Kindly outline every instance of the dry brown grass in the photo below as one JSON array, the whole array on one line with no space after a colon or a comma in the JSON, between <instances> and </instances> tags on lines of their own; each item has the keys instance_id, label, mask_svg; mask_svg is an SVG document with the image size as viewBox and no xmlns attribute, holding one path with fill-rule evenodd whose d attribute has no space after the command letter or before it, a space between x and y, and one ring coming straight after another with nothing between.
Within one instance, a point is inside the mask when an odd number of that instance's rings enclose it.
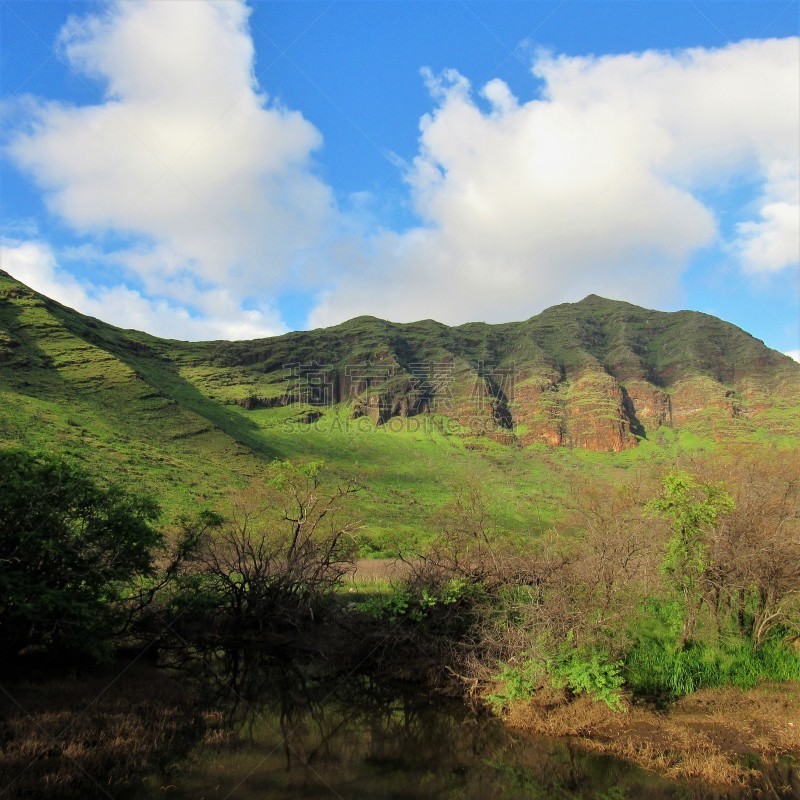
<instances>
[{"instance_id":1,"label":"dry brown grass","mask_svg":"<svg viewBox=\"0 0 800 800\"><path fill-rule=\"evenodd\" d=\"M603 705L582 697L569 701L564 693L551 690L541 692L532 701L517 704L508 712L507 723L512 727L552 736L577 737L586 749L624 758L663 775L719 787L757 787L769 784L774 797L794 797L798 787L789 785L774 786L770 775L782 755L800 758L800 683L775 685L767 684L748 691L732 689L704 690L682 699L666 712L629 704L627 713L615 714Z\"/></svg>"},{"instance_id":2,"label":"dry brown grass","mask_svg":"<svg viewBox=\"0 0 800 800\"><path fill-rule=\"evenodd\" d=\"M192 740L201 735L204 727L194 693L178 680L150 665L135 665L114 682L117 672L50 680L45 683L19 682L5 683L0 692L0 799L9 800L20 798L86 798L115 796L114 790L135 782L145 774L155 770L184 750Z\"/></svg>"},{"instance_id":3,"label":"dry brown grass","mask_svg":"<svg viewBox=\"0 0 800 800\"><path fill-rule=\"evenodd\" d=\"M356 568L351 577L351 581L366 583L399 580L406 578L410 575L412 568L410 564L399 559L361 559L356 562Z\"/></svg>"}]
</instances>

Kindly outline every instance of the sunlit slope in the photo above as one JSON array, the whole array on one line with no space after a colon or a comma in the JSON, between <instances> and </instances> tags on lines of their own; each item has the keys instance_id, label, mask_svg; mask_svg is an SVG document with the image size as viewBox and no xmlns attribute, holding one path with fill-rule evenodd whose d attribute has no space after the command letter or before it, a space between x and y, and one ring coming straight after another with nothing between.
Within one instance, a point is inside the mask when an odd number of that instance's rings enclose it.
<instances>
[{"instance_id":1,"label":"sunlit slope","mask_svg":"<svg viewBox=\"0 0 800 800\"><path fill-rule=\"evenodd\" d=\"M443 502L453 484L477 479L501 500L498 523L518 531L541 528L543 511L536 510L536 523L529 521L533 505L550 506L548 467L489 440L481 454L467 448L460 437L448 435L440 420L432 418L410 430L373 424L366 416L355 425L345 404L324 410L332 424L312 426L294 421L310 406L300 405L250 411L231 401L266 383L262 372L246 365L221 365L212 355L219 346L169 342L135 332L119 330L71 311L0 275L0 437L3 443L63 451L86 462L94 471L158 495L170 517L216 502L262 475L272 458L320 458L343 477L353 476L364 484L359 503L365 552L397 550L397 544L425 536L431 511Z\"/></svg>"},{"instance_id":2,"label":"sunlit slope","mask_svg":"<svg viewBox=\"0 0 800 800\"><path fill-rule=\"evenodd\" d=\"M246 342L183 343L123 330L86 317L39 295L0 271L0 436L3 442L67 451L99 472L157 494L171 515L213 502L260 476L272 458L322 458L339 474L358 477L367 485L362 495L363 539L380 551L425 532L430 511L444 501L451 485L476 480L495 498L498 523L522 535L535 534L556 511L562 471L576 464L624 465L640 459L667 458L685 442L764 441L786 446L800 437L800 366L729 323L695 312L662 313L592 296L579 303L558 305L522 323L450 327L431 321L400 325L364 316L335 327Z\"/></svg>"},{"instance_id":3,"label":"sunlit slope","mask_svg":"<svg viewBox=\"0 0 800 800\"><path fill-rule=\"evenodd\" d=\"M124 332L77 314L0 277L0 399L0 430L4 439L40 447L64 449L77 455L103 473L125 478L162 495L190 496L196 486L201 497L213 484L228 480L229 464L240 462L245 473L254 474L265 451L252 432L255 427L229 410L210 401L181 377L169 355L168 345L143 334Z\"/></svg>"}]
</instances>

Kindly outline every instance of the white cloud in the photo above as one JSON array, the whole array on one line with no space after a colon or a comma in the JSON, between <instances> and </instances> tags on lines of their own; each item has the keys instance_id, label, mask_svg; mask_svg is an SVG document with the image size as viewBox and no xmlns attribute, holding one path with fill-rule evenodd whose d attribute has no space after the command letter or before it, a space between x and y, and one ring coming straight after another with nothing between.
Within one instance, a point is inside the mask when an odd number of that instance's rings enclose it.
<instances>
[{"instance_id":1,"label":"white cloud","mask_svg":"<svg viewBox=\"0 0 800 800\"><path fill-rule=\"evenodd\" d=\"M100 15L71 19L60 35L60 47L73 70L105 83L105 97L96 105L79 107L32 101L32 124L11 140L8 151L19 166L30 172L45 190L49 207L81 233L118 233L138 238L136 249L118 254L149 292L180 302L187 281L202 285L224 286L239 299L258 293L261 297L303 272L306 260L324 237L333 215L330 189L314 176L310 154L322 144L319 132L301 115L273 104L257 88L253 73L253 44L247 25L249 10L241 1L126 0L114 3Z\"/></svg>"},{"instance_id":2,"label":"white cloud","mask_svg":"<svg viewBox=\"0 0 800 800\"><path fill-rule=\"evenodd\" d=\"M785 353L789 357L798 362L800 362L800 349L792 350Z\"/></svg>"},{"instance_id":3,"label":"white cloud","mask_svg":"<svg viewBox=\"0 0 800 800\"><path fill-rule=\"evenodd\" d=\"M254 48L245 0L116 0L101 13L69 20L59 44L72 69L102 83L106 91L98 104L78 107L29 99L18 107L28 125L11 136L7 151L42 187L51 210L81 234L96 237L96 243L73 253L49 249L34 231L18 232L5 257L40 283L34 287L112 322L185 338L244 337L282 330L273 300L286 288L319 292L309 325L330 324L365 312L402 321L430 316L448 323L525 318L549 305L598 293L660 308L679 299L682 272L701 248L722 245L746 273L771 274L798 265L798 103L800 75L797 38L740 42L723 48L581 57L537 55L532 74L543 88L540 98L522 103L500 79L485 84L477 100L467 79L454 70L424 77L436 105L420 122L419 151L404 175L420 224L404 232L377 228L366 195L355 193L348 214L336 210L331 189L315 175L313 157L323 138L306 118L271 101L256 84L253 71ZM725 199L729 185L760 184L760 197L739 215L732 241L721 242L720 224L707 196ZM86 258L107 264L106 288L93 289L73 266Z\"/></svg>"},{"instance_id":4,"label":"white cloud","mask_svg":"<svg viewBox=\"0 0 800 800\"><path fill-rule=\"evenodd\" d=\"M721 238L714 212L700 199L705 190L720 192L737 179L762 182L764 195L751 220L741 220L736 241L727 244L748 271L775 271L797 264L796 204L798 193L798 39L745 41L721 49L576 58L539 55L532 71L544 84L542 98L521 104L501 80L490 81L481 92L490 107L483 111L465 78L452 70L439 77L423 74L437 108L421 120L420 150L407 177L423 226L403 234L384 232L374 236L358 268L341 277L337 287L323 294L309 321L313 325L329 324L363 312L400 320L430 316L451 323L477 319L496 321L527 317L551 304L575 299L593 292L661 307L677 300L681 276L693 254Z\"/></svg>"},{"instance_id":5,"label":"white cloud","mask_svg":"<svg viewBox=\"0 0 800 800\"><path fill-rule=\"evenodd\" d=\"M760 220L741 222L737 227L738 236L734 246L746 271L754 273L768 273L780 271L800 262L800 164L787 161L776 160L770 166L760 205Z\"/></svg>"},{"instance_id":6,"label":"white cloud","mask_svg":"<svg viewBox=\"0 0 800 800\"><path fill-rule=\"evenodd\" d=\"M275 314L242 310L237 299L224 289L215 289L194 297L195 304L206 312L202 317L191 315L184 306L161 299L150 299L124 285L97 288L80 281L60 267L56 256L47 244L34 240L19 241L5 240L0 246L0 266L18 280L37 291L71 308L119 326L141 330L167 338L201 340L224 339L250 339L284 332L285 328Z\"/></svg>"}]
</instances>

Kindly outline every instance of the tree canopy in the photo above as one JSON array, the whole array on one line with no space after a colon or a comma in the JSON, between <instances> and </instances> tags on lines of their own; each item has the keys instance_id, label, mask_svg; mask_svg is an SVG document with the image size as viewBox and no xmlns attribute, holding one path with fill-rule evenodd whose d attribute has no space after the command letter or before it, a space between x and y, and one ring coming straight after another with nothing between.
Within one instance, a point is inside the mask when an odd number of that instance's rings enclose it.
<instances>
[{"instance_id":1,"label":"tree canopy","mask_svg":"<svg viewBox=\"0 0 800 800\"><path fill-rule=\"evenodd\" d=\"M7 656L31 645L52 646L100 655L106 639L120 622L121 602L131 579L152 573L153 550L162 543L162 534L152 526L159 514L159 506L148 496L127 493L115 485L102 485L78 466L56 456L30 453L19 449L0 450L0 647Z\"/></svg>"}]
</instances>

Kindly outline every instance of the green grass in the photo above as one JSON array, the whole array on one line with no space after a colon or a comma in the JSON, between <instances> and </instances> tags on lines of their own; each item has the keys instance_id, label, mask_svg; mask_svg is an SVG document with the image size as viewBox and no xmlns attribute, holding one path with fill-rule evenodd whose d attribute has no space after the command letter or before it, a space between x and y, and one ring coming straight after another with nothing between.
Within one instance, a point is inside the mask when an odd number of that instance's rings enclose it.
<instances>
[{"instance_id":1,"label":"green grass","mask_svg":"<svg viewBox=\"0 0 800 800\"><path fill-rule=\"evenodd\" d=\"M636 694L678 698L703 688L734 686L741 689L750 689L762 680L782 682L800 679L800 655L794 652L782 640L769 640L759 648L754 649L749 641L733 640L717 644L697 643L676 652L674 644L656 640L643 640L626 656L624 673L626 682Z\"/></svg>"},{"instance_id":2,"label":"green grass","mask_svg":"<svg viewBox=\"0 0 800 800\"><path fill-rule=\"evenodd\" d=\"M489 497L496 526L530 545L560 516L566 474L607 475L642 464L669 464L680 454L714 448L716 437L787 447L797 443L799 369L738 329L706 315L664 314L590 296L583 303L558 305L525 322L499 325L470 324L451 328L429 320L402 326L366 316L332 328L249 342L183 343L117 329L45 299L0 272L0 443L59 451L84 463L92 471L158 497L168 521L181 513L222 503L232 491L262 478L271 459L323 459L335 476L358 479L364 486L358 505L362 554L387 555L410 549L433 536L429 517L448 500L453 485L477 481ZM252 396L267 401L286 392L288 364L328 363L341 381L349 365L368 362L392 373L388 381L368 388L364 395L404 392L414 363L450 363L454 377L453 391L464 400L476 378L475 363L514 369L521 389L563 381L520 415L519 403L509 402L511 412L525 421L514 430L521 437L538 426L572 420L575 435L592 434L592 425L620 422L612 375L650 375L667 390L688 374L715 397L725 392L715 376L728 374L732 358L744 377L735 391L758 404L747 419L725 420L721 409L708 409L678 431L668 428L652 431L634 448L615 454L531 444L525 447L505 445L435 415L422 415L376 427L365 417L353 420L348 396L321 410L302 405L246 410L239 403ZM314 425L299 421L310 411L324 412ZM722 339L728 352L719 354Z\"/></svg>"},{"instance_id":3,"label":"green grass","mask_svg":"<svg viewBox=\"0 0 800 800\"><path fill-rule=\"evenodd\" d=\"M699 635L681 650L677 649L682 621L680 603L651 599L631 621L630 634L633 643L624 657L624 675L627 686L636 694L667 699L675 699L701 689L731 685L743 689L751 688L761 681L777 681L800 680L800 655L788 645L783 636L775 636L755 648L750 640L737 633L732 625L720 632L713 631L709 620L699 627Z\"/></svg>"}]
</instances>

